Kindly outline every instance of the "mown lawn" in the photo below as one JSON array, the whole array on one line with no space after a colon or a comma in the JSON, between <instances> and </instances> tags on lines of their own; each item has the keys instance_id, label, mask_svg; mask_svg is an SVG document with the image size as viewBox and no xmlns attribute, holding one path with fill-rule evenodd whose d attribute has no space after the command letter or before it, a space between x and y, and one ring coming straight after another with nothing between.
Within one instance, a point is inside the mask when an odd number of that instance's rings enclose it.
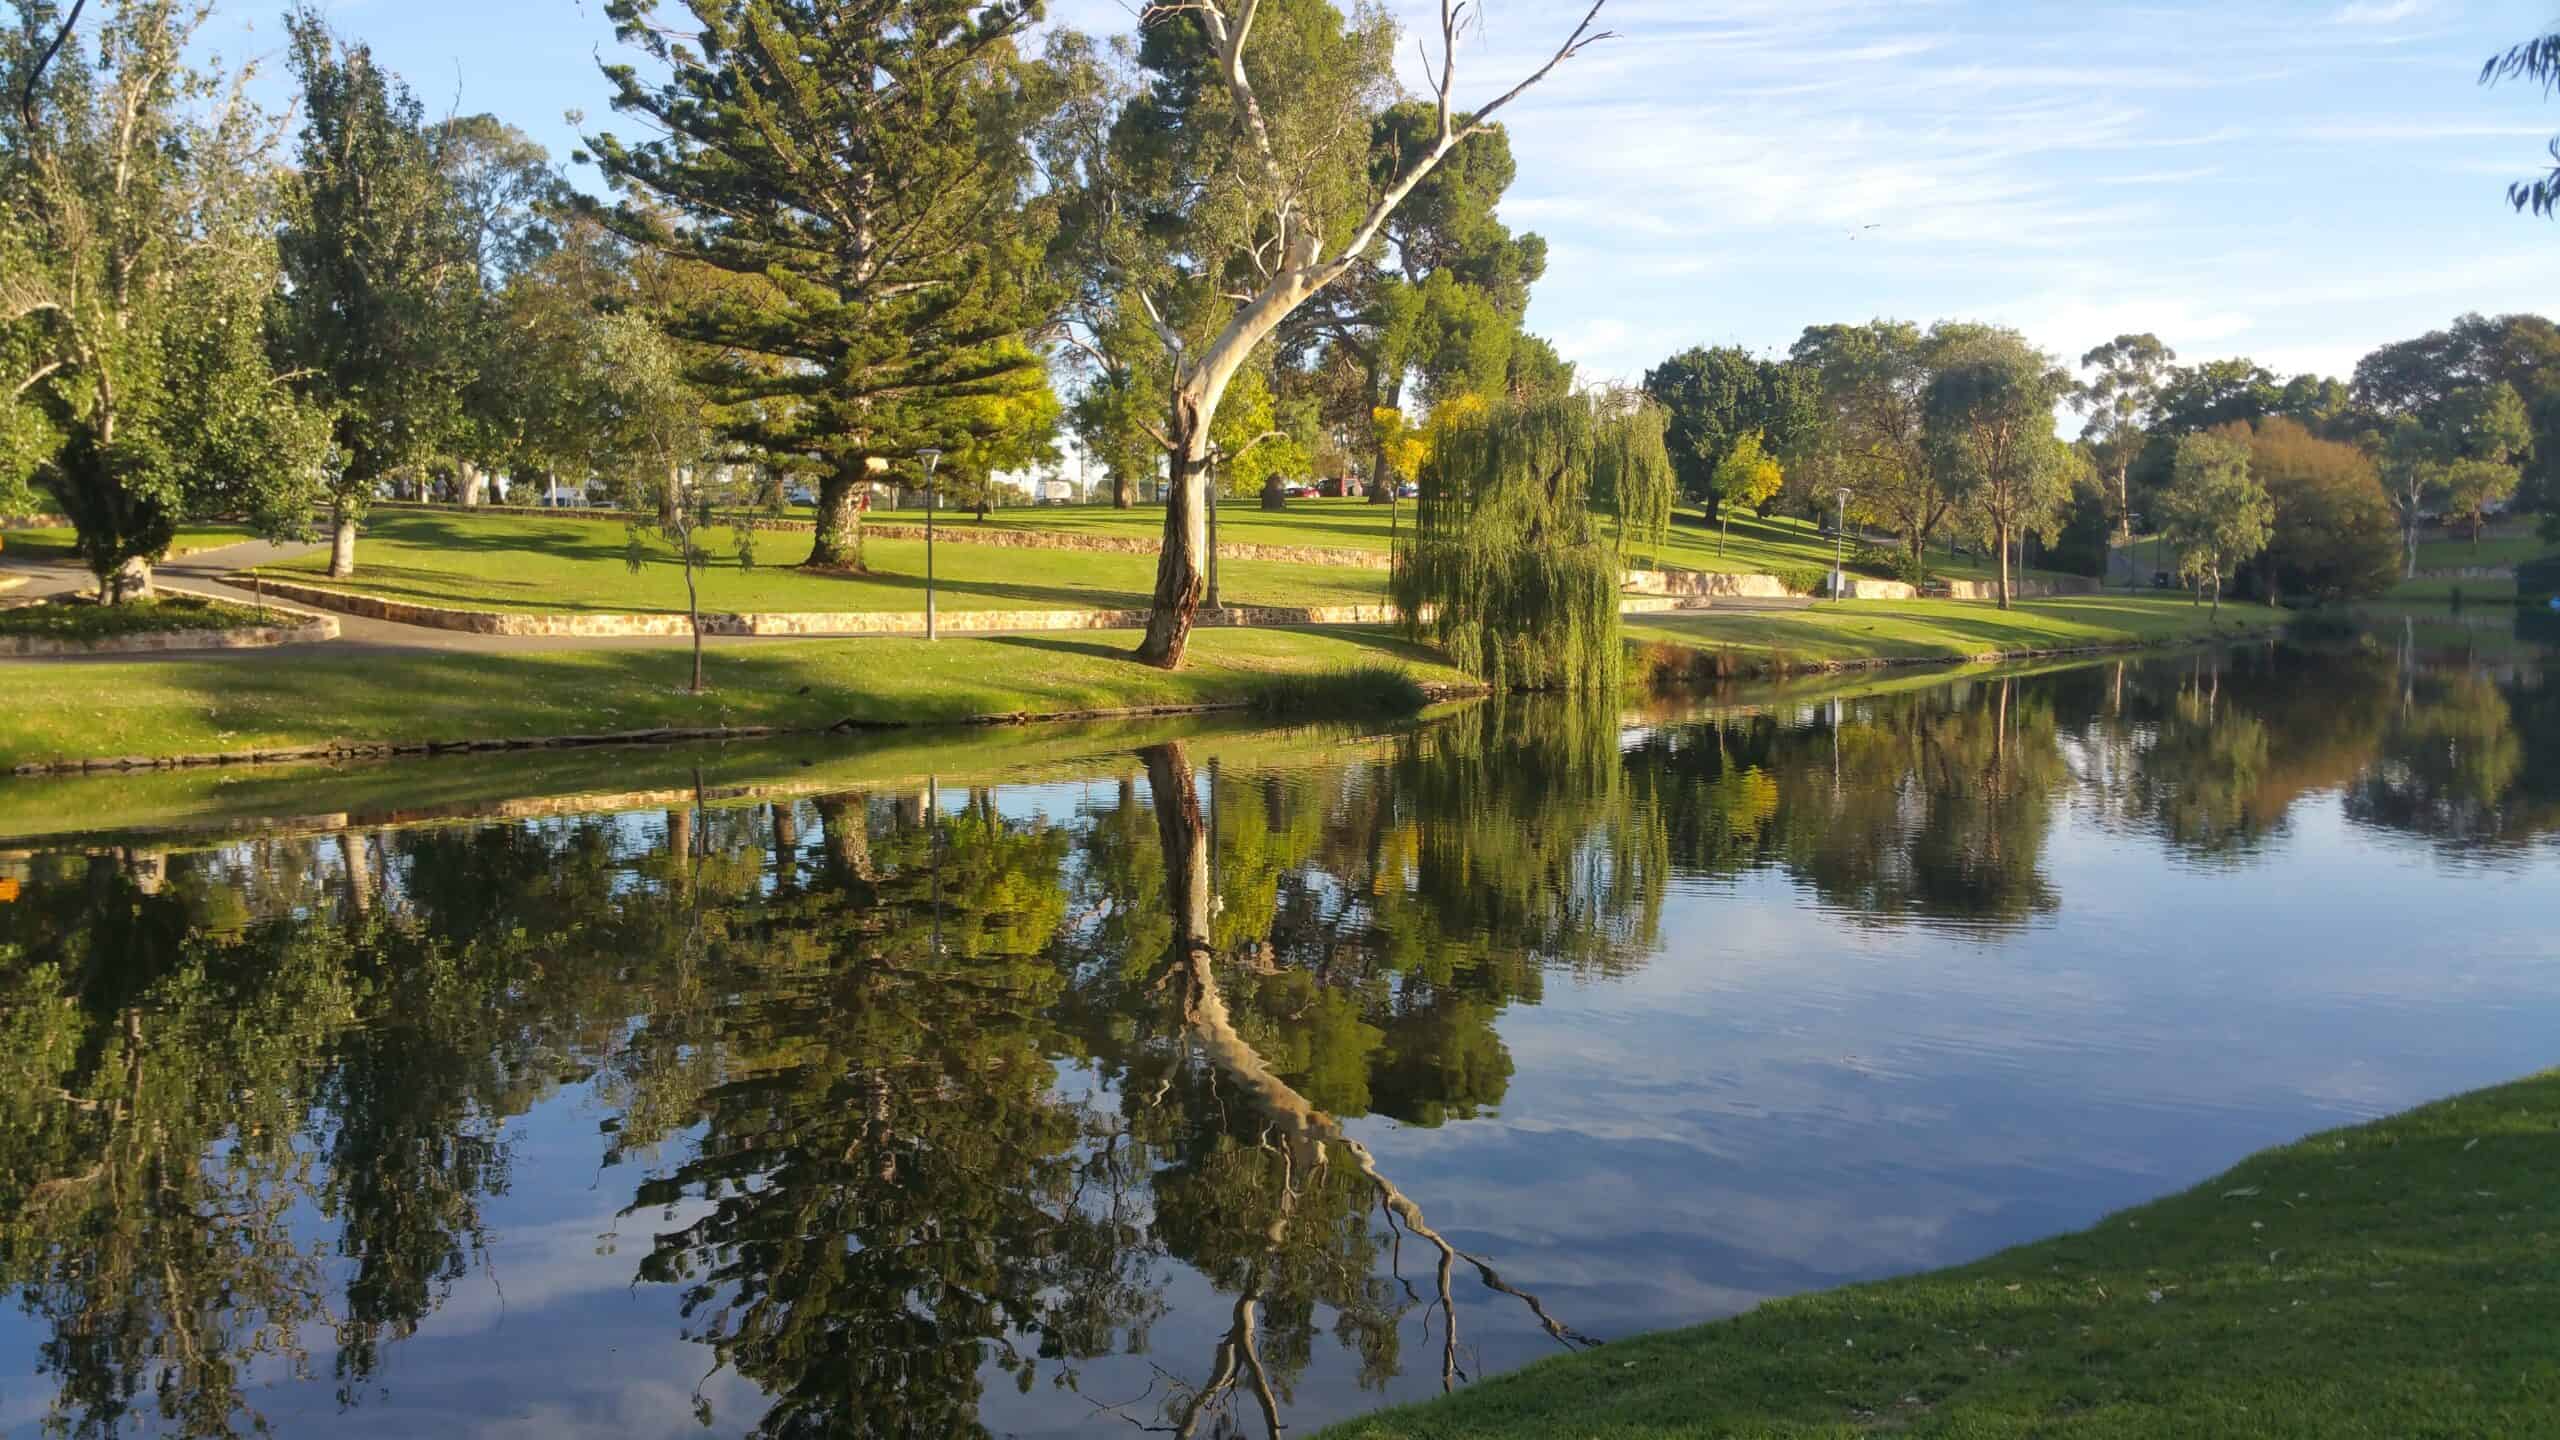
<instances>
[{"instance_id":1,"label":"mown lawn","mask_svg":"<svg viewBox=\"0 0 2560 1440\"><path fill-rule=\"evenodd\" d=\"M2530 528L2503 534L2484 535L2476 547L2459 533L2449 538L2422 540L2417 547L2416 562L2420 570L2482 566L2511 566L2547 553L2555 547L2539 538Z\"/></svg>"},{"instance_id":2,"label":"mown lawn","mask_svg":"<svg viewBox=\"0 0 2560 1440\"><path fill-rule=\"evenodd\" d=\"M599 520L384 510L370 518L358 543L356 576L327 581L327 554L320 550L265 569L270 573L415 603L514 612L666 612L686 608L684 575L671 546L651 538L640 573L629 570L626 526ZM806 533L768 532L756 536L754 569L737 564L731 531L707 531L702 543L720 560L697 576L704 611L922 612L925 590L925 545L915 541L866 540L864 555L870 574L840 576L799 570L811 542ZM935 547L937 606L949 610L1144 608L1153 589L1153 556L1024 549L954 543ZM1238 561L1221 563L1221 595L1228 603L1288 606L1382 603L1386 578L1384 571Z\"/></svg>"},{"instance_id":3,"label":"mown lawn","mask_svg":"<svg viewBox=\"0 0 2560 1440\"><path fill-rule=\"evenodd\" d=\"M0 531L0 559L26 559L60 563L79 563L72 530L58 527ZM166 558L174 558L258 538L247 526L226 522L204 522L179 526Z\"/></svg>"},{"instance_id":4,"label":"mown lawn","mask_svg":"<svg viewBox=\"0 0 2560 1440\"><path fill-rule=\"evenodd\" d=\"M1681 509L1658 556L1637 552L1635 560L1706 572L1769 573L1793 569L1829 569L1834 557L1834 543L1811 522L1787 519L1765 520L1738 513L1723 546L1697 510ZM1316 545L1384 551L1390 547L1390 508L1350 499L1315 498L1291 501L1283 512L1265 512L1251 500L1225 502L1220 511L1221 540L1230 543ZM1123 511L1106 506L1026 507L992 512L986 525L1095 535L1157 537L1163 524L1162 506L1149 505ZM1930 559L1937 572L1952 578L1988 578L1994 570L1975 557L1949 557L1942 547L1932 547ZM873 518L921 525L922 511L880 512ZM977 522L945 511L938 522L967 528ZM1397 524L1411 525L1412 501L1398 506ZM1859 543L1852 539L1846 547L1853 555Z\"/></svg>"},{"instance_id":5,"label":"mown lawn","mask_svg":"<svg viewBox=\"0 0 2560 1440\"><path fill-rule=\"evenodd\" d=\"M1387 687L1365 678L1335 683L1365 667L1392 667L1428 684L1465 684L1463 675L1381 630L1338 628L1319 631L1206 629L1194 634L1188 667L1169 673L1131 660L1135 632L954 638L935 644L908 638L722 643L707 650L708 695L685 694L691 657L681 646L605 647L498 655L292 647L249 655L172 656L144 661L0 661L0 766L65 759L242 751L345 742L429 742L747 724L816 729L836 722L937 724L980 716L1213 703L1254 703L1313 716L1356 710Z\"/></svg>"},{"instance_id":6,"label":"mown lawn","mask_svg":"<svg viewBox=\"0 0 2560 1440\"><path fill-rule=\"evenodd\" d=\"M2526 1437L2560 1429L2560 1070L2263 1152L2193 1190L1968 1266L1771 1302L1730 1321L1606 1344L1469 1387L1448 1399L1368 1417L1323 1432L1323 1440L1804 1440L1874 1436L2153 1440L2157 1437Z\"/></svg>"},{"instance_id":7,"label":"mown lawn","mask_svg":"<svg viewBox=\"0 0 2560 1440\"><path fill-rule=\"evenodd\" d=\"M2282 612L2256 605L2224 604L2220 617L2181 598L2111 594L2019 602L2006 612L1987 602L1937 600L1820 602L1801 609L1723 609L1625 617L1625 634L1638 659L1631 673L1643 680L1656 666L1678 663L1677 650L1702 651L1731 658L1726 668L1743 672L1869 660L1963 660L1988 654L2169 643L2230 637L2282 623Z\"/></svg>"}]
</instances>

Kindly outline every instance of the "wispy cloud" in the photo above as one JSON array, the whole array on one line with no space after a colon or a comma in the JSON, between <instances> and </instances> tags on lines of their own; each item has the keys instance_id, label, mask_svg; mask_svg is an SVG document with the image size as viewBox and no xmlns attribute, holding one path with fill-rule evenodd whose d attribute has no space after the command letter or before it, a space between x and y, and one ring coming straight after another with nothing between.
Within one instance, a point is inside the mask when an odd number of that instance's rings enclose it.
<instances>
[{"instance_id":1,"label":"wispy cloud","mask_svg":"<svg viewBox=\"0 0 2560 1440\"><path fill-rule=\"evenodd\" d=\"M2393 24L2416 16L2427 8L2423 0L2354 0L2339 9L2333 17L2338 24L2357 26L2376 26Z\"/></svg>"}]
</instances>

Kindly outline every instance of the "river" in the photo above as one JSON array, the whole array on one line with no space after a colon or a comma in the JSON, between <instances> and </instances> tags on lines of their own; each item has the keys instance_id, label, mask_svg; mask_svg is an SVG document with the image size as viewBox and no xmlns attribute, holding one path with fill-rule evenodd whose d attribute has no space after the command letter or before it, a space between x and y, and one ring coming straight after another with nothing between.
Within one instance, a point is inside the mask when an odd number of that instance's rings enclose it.
<instances>
[{"instance_id":1,"label":"river","mask_svg":"<svg viewBox=\"0 0 2560 1440\"><path fill-rule=\"evenodd\" d=\"M1258 1435L1295 1431L1615 1337L1735 1313L1766 1297L1972 1259L2196 1182L2262 1146L2554 1064L2560 1025L2560 684L2532 645L2409 625L2345 644L1819 685L1607 715L1560 703L1490 703L1391 731L1179 725L972 740L970 749L634 751L515 773L465 759L260 778L172 797L133 777L0 794L0 1072L0 1432L454 1435Z\"/></svg>"}]
</instances>

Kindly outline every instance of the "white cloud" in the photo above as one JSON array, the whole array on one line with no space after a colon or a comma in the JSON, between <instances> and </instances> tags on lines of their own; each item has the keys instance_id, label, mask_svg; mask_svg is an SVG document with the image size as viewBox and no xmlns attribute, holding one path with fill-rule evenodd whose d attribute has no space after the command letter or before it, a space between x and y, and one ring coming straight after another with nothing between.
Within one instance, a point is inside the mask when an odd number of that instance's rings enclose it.
<instances>
[{"instance_id":1,"label":"white cloud","mask_svg":"<svg viewBox=\"0 0 2560 1440\"><path fill-rule=\"evenodd\" d=\"M2375 26L2393 24L2416 16L2426 8L2424 0L2354 0L2337 11L2334 19L2338 24L2354 26Z\"/></svg>"}]
</instances>

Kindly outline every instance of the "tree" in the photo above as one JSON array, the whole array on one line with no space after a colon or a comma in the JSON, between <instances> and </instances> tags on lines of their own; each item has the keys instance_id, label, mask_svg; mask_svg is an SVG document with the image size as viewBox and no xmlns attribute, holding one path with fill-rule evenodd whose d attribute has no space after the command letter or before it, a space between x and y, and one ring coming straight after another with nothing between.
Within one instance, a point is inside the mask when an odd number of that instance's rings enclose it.
<instances>
[{"instance_id":1,"label":"tree","mask_svg":"<svg viewBox=\"0 0 2560 1440\"><path fill-rule=\"evenodd\" d=\"M2478 74L2478 83L2485 86L2504 80L2524 80L2540 87L2546 95L2560 92L2560 27L2509 48L2485 61ZM2541 178L2509 184L2506 194L2515 210L2550 217L2560 213L2560 137L2551 143L2553 169Z\"/></svg>"},{"instance_id":2,"label":"tree","mask_svg":"<svg viewBox=\"0 0 2560 1440\"><path fill-rule=\"evenodd\" d=\"M2147 426L2167 380L2169 368L2177 355L2152 334L2123 334L2084 353L2080 365L2095 373L2072 393L2073 408L2090 418L2083 438L2088 442L2119 543L2129 545L2132 537L2131 470L2147 436Z\"/></svg>"},{"instance_id":3,"label":"tree","mask_svg":"<svg viewBox=\"0 0 2560 1440\"><path fill-rule=\"evenodd\" d=\"M1041 79L1012 50L1036 5L965 0L685 0L696 33L685 37L658 21L656 0L611 0L615 36L662 68L653 84L628 63L604 66L616 107L656 133L628 144L610 133L587 137L587 150L623 198L604 216L631 243L747 281L669 298L650 313L667 335L695 348L686 375L715 404L720 432L733 447L784 468L813 467L819 475L818 522L807 566L860 570L859 492L894 466L919 472L921 451L999 441L1006 421L979 401L1019 392L1041 363L1027 343L1055 306L1038 259L1042 224L1029 203L1029 130L1042 104Z\"/></svg>"},{"instance_id":4,"label":"tree","mask_svg":"<svg viewBox=\"0 0 2560 1440\"><path fill-rule=\"evenodd\" d=\"M1454 106L1455 48L1465 9L1459 0L1444 0L1428 141L1374 178L1366 161L1348 166L1339 140L1349 126L1364 135L1389 82L1386 26L1370 14L1346 34L1339 12L1320 0L1179 0L1142 11L1141 60L1158 78L1119 120L1148 158L1142 204L1157 245L1147 272L1109 277L1098 288L1136 299L1171 362L1170 404L1157 438L1170 460L1163 548L1141 660L1178 668L1206 582L1205 471L1218 407L1255 350L1301 306L1354 270L1421 182L1516 97L1605 32L1594 31L1599 0L1544 64L1506 92L1469 113ZM1262 35L1278 84L1258 84L1248 42Z\"/></svg>"},{"instance_id":5,"label":"tree","mask_svg":"<svg viewBox=\"0 0 2560 1440\"><path fill-rule=\"evenodd\" d=\"M2404 546L2403 578L2414 578L2417 528L2425 509L2441 500L2443 489L2443 441L2414 418L2404 416L2395 422L2379 443L2378 468L2389 497L2399 516Z\"/></svg>"},{"instance_id":6,"label":"tree","mask_svg":"<svg viewBox=\"0 0 2560 1440\"><path fill-rule=\"evenodd\" d=\"M640 317L627 313L600 317L594 327L594 363L585 369L601 397L603 448L613 472L621 475L623 504L637 516L628 526L625 562L632 574L641 573L650 561L648 539L652 532L673 546L686 583L688 621L693 641L691 694L705 691L697 575L712 562L702 534L714 525L717 503L730 488L705 458L711 439L700 398L684 380L674 346ZM754 566L753 525L742 518L732 527L738 564Z\"/></svg>"},{"instance_id":7,"label":"tree","mask_svg":"<svg viewBox=\"0 0 2560 1440\"><path fill-rule=\"evenodd\" d=\"M1506 403L1452 427L1439 441L1417 505L1413 539L1397 559L1390 588L1409 633L1428 631L1462 668L1501 687L1564 689L1614 686L1621 662L1618 634L1624 544L1658 544L1674 486L1659 409L1637 397L1601 395ZM1594 496L1608 497L1617 525L1604 535Z\"/></svg>"},{"instance_id":8,"label":"tree","mask_svg":"<svg viewBox=\"0 0 2560 1440\"><path fill-rule=\"evenodd\" d=\"M249 73L218 74L187 59L202 11L166 0L102 4L94 43L77 31L83 6L20 5L18 26L0 36L0 81L14 124L0 132L0 512L26 512L41 495L72 520L80 555L110 602L148 593L151 568L186 515L219 509L244 512L271 534L291 533L305 523L326 443L324 422L278 386L262 350L263 313L277 281L265 121L243 97Z\"/></svg>"},{"instance_id":9,"label":"tree","mask_svg":"<svg viewBox=\"0 0 2560 1440\"><path fill-rule=\"evenodd\" d=\"M2181 573L2211 589L2216 614L2225 577L2260 553L2267 546L2274 510L2265 490L2250 473L2250 453L2246 443L2226 435L2203 434L2180 438L2171 480L2161 497L2162 533L2180 559Z\"/></svg>"},{"instance_id":10,"label":"tree","mask_svg":"<svg viewBox=\"0 0 2560 1440\"><path fill-rule=\"evenodd\" d=\"M2269 541L2255 565L2261 595L2271 600L2287 594L2307 594L2324 602L2378 596L2399 577L2392 508L2370 459L2350 444L2318 438L2298 421L2271 416L2249 427L2235 425L2214 431L2249 445L2251 474L2267 491L2273 510Z\"/></svg>"},{"instance_id":11,"label":"tree","mask_svg":"<svg viewBox=\"0 0 2560 1440\"><path fill-rule=\"evenodd\" d=\"M2466 521L2470 527L2472 544L2476 547L2489 510L2515 495L2519 476L2514 466L2484 459L2466 458L2446 464L2439 478L2447 518Z\"/></svg>"},{"instance_id":12,"label":"tree","mask_svg":"<svg viewBox=\"0 0 2560 1440\"><path fill-rule=\"evenodd\" d=\"M1044 366L1034 363L1012 372L1004 389L969 402L983 412L982 423L970 426L961 441L943 457L933 479L937 489L955 507L972 509L983 523L994 500L996 473L1021 471L1056 459L1056 438L1063 413ZM1037 361L1029 346L1016 341L1025 356Z\"/></svg>"},{"instance_id":13,"label":"tree","mask_svg":"<svg viewBox=\"0 0 2560 1440\"><path fill-rule=\"evenodd\" d=\"M1758 448L1780 455L1797 453L1818 427L1817 391L1814 374L1795 362L1760 359L1734 346L1685 350L1646 372L1643 390L1667 415L1666 443L1684 496L1702 507L1710 523L1722 518L1723 497L1715 480L1725 459L1750 434L1760 436Z\"/></svg>"},{"instance_id":14,"label":"tree","mask_svg":"<svg viewBox=\"0 0 2560 1440\"><path fill-rule=\"evenodd\" d=\"M2071 387L2067 375L2013 332L1989 331L1961 343L1954 359L1931 379L1926 399L1929 442L1967 513L1999 557L1999 607L2007 610L2012 600L2010 545L2020 534L2052 535L2058 527L2072 488L2076 455L2055 437L2054 408Z\"/></svg>"},{"instance_id":15,"label":"tree","mask_svg":"<svg viewBox=\"0 0 2560 1440\"><path fill-rule=\"evenodd\" d=\"M455 499L466 506L481 503L488 472L517 459L517 443L549 407L559 404L557 373L507 352L531 337L515 329L509 301L519 278L543 264L561 247L573 222L568 214L568 189L542 146L495 116L483 114L448 119L433 129L436 151L480 290L469 317L467 348L473 359L463 397L461 431L450 446L456 466ZM596 246L590 233L587 260L608 256L622 269L629 258Z\"/></svg>"},{"instance_id":16,"label":"tree","mask_svg":"<svg viewBox=\"0 0 2560 1440\"><path fill-rule=\"evenodd\" d=\"M292 63L301 83L304 121L280 246L286 283L279 308L278 346L307 397L332 414L334 457L326 479L332 532L331 577L353 574L358 524L384 483L403 468L424 465L460 436L471 324L480 290L471 241L415 96L376 64L368 46L338 42L317 10L298 9L288 18Z\"/></svg>"},{"instance_id":17,"label":"tree","mask_svg":"<svg viewBox=\"0 0 2560 1440\"><path fill-rule=\"evenodd\" d=\"M1723 554L1733 507L1748 505L1758 507L1777 494L1785 478L1781 465L1763 451L1761 432L1754 430L1741 435L1729 449L1714 471L1711 491L1720 503L1719 555Z\"/></svg>"},{"instance_id":18,"label":"tree","mask_svg":"<svg viewBox=\"0 0 2560 1440\"><path fill-rule=\"evenodd\" d=\"M1928 541L1957 505L1929 442L1927 400L1935 356L1944 346L1945 326L1927 334L1905 322L1878 320L1862 325L1809 326L1790 351L1791 359L1814 374L1819 404L1851 482L1855 518L1888 527L1901 537L1916 568L1921 563Z\"/></svg>"}]
</instances>

